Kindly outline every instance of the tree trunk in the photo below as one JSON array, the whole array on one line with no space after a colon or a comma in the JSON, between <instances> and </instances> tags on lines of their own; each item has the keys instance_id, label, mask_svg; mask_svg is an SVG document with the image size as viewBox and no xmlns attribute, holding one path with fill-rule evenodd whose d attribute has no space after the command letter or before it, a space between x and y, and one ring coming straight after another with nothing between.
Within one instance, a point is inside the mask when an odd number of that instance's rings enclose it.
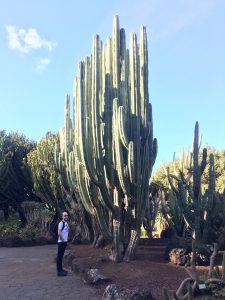
<instances>
[{"instance_id":1,"label":"tree trunk","mask_svg":"<svg viewBox=\"0 0 225 300\"><path fill-rule=\"evenodd\" d=\"M94 215L90 217L92 218L91 219L93 234L92 244L91 246L95 248L96 248L100 247L102 236L100 233L99 227L98 227L96 219Z\"/></svg>"},{"instance_id":2,"label":"tree trunk","mask_svg":"<svg viewBox=\"0 0 225 300\"><path fill-rule=\"evenodd\" d=\"M110 257L109 256L110 260L111 260L115 262L120 262L122 261L124 248L123 244L121 240L121 234L120 223L119 221L114 219L113 222L113 236L112 251Z\"/></svg>"},{"instance_id":3,"label":"tree trunk","mask_svg":"<svg viewBox=\"0 0 225 300\"><path fill-rule=\"evenodd\" d=\"M21 221L21 227L25 227L26 223L27 225L27 220L22 210L23 209L18 209L19 216Z\"/></svg>"},{"instance_id":4,"label":"tree trunk","mask_svg":"<svg viewBox=\"0 0 225 300\"><path fill-rule=\"evenodd\" d=\"M6 222L8 220L9 216L9 206L8 205L4 205L3 209L4 219Z\"/></svg>"},{"instance_id":5,"label":"tree trunk","mask_svg":"<svg viewBox=\"0 0 225 300\"><path fill-rule=\"evenodd\" d=\"M137 248L140 237L140 230L138 229L132 229L130 239L128 245L126 249L125 255L123 260L125 261L129 261L133 259L134 259L135 255L136 249Z\"/></svg>"}]
</instances>

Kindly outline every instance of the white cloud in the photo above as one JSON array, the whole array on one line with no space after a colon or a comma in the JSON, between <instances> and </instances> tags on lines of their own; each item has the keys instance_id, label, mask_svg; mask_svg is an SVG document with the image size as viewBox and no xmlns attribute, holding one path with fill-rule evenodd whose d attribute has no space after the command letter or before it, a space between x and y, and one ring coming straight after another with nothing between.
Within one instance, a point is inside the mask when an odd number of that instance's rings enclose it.
<instances>
[{"instance_id":1,"label":"white cloud","mask_svg":"<svg viewBox=\"0 0 225 300\"><path fill-rule=\"evenodd\" d=\"M5 28L8 34L8 45L10 49L18 51L23 54L28 54L31 50L44 48L47 49L50 53L57 45L57 43L53 41L49 41L45 39L40 36L36 29L32 28L30 28L26 30L25 29L10 25L7 25Z\"/></svg>"},{"instance_id":2,"label":"white cloud","mask_svg":"<svg viewBox=\"0 0 225 300\"><path fill-rule=\"evenodd\" d=\"M195 15L191 14L189 15L178 16L175 20L172 21L163 29L155 36L158 38L164 38L171 35L175 34L180 31L194 24L194 23L196 19Z\"/></svg>"},{"instance_id":3,"label":"white cloud","mask_svg":"<svg viewBox=\"0 0 225 300\"><path fill-rule=\"evenodd\" d=\"M177 3L174 10L170 12L170 7L166 7L162 13L162 11L156 16L158 20L158 26L157 30L153 30L153 37L156 39L163 39L171 36L183 31L187 28L194 26L198 23L203 22L212 12L215 4L213 0L198 0L200 1L192 0L184 0Z\"/></svg>"},{"instance_id":4,"label":"white cloud","mask_svg":"<svg viewBox=\"0 0 225 300\"><path fill-rule=\"evenodd\" d=\"M50 59L48 58L40 58L37 64L36 69L39 71L44 71L46 68L50 63Z\"/></svg>"}]
</instances>

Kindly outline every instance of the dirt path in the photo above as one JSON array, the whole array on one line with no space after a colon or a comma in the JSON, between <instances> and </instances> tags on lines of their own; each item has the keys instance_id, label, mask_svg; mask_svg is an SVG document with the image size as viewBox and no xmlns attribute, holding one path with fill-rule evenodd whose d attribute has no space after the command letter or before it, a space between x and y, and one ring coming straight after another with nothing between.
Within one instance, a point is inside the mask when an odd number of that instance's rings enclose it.
<instances>
[{"instance_id":1,"label":"dirt path","mask_svg":"<svg viewBox=\"0 0 225 300\"><path fill-rule=\"evenodd\" d=\"M95 294L95 290L86 285L77 277L70 272L67 277L56 277L56 267L54 262L54 258L56 255L56 245L49 245L47 246L41 246L21 248L0 248L0 300L35 300L39 299L44 300L79 300L98 300L101 298Z\"/></svg>"},{"instance_id":2,"label":"dirt path","mask_svg":"<svg viewBox=\"0 0 225 300\"><path fill-rule=\"evenodd\" d=\"M187 273L183 268L170 263L165 260L165 249L167 242L166 240L154 239L150 241L144 240L138 248L136 257L137 259L129 262L115 263L108 259L109 253L109 249L101 248L100 249L92 248L87 245L70 245L70 246L76 257L77 261L87 268L98 268L101 273L112 279L112 282L122 287L130 289L139 288L147 290L151 292L155 300L162 300L162 288L165 287L171 293L177 290L183 279L188 277ZM208 300L216 300L216 298L209 295L195 297L195 299ZM96 287L100 295L102 295L107 284L102 284ZM198 267L198 271L202 273L207 272L208 268L206 267ZM218 300L223 298L217 298Z\"/></svg>"}]
</instances>

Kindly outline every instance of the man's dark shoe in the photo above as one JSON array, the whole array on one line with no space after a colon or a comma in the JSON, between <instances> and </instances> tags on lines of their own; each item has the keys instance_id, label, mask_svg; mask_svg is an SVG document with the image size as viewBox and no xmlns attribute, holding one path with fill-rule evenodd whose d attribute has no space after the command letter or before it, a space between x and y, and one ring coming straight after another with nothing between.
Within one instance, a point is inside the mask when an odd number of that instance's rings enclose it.
<instances>
[{"instance_id":1,"label":"man's dark shoe","mask_svg":"<svg viewBox=\"0 0 225 300\"><path fill-rule=\"evenodd\" d=\"M57 276L67 276L67 273L66 273L62 271L60 272L59 273L58 271Z\"/></svg>"},{"instance_id":2,"label":"man's dark shoe","mask_svg":"<svg viewBox=\"0 0 225 300\"><path fill-rule=\"evenodd\" d=\"M63 273L68 274L68 271L63 269L62 272L65 272Z\"/></svg>"}]
</instances>

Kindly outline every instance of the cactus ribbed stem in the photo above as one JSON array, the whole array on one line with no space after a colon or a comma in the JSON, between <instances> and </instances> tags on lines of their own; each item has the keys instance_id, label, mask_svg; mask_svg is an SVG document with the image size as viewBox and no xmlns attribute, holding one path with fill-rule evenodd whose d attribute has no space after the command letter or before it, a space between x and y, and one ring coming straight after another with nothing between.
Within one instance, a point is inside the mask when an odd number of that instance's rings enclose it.
<instances>
[{"instance_id":1,"label":"cactus ribbed stem","mask_svg":"<svg viewBox=\"0 0 225 300\"><path fill-rule=\"evenodd\" d=\"M133 257L140 235L140 227L142 223L148 194L148 186L153 164L157 153L157 141L153 139L153 125L151 107L148 94L148 57L146 28L142 26L139 47L136 34L131 34L130 45L130 52L126 47L125 30L119 28L119 20L117 16L113 19L113 31L112 38L108 38L105 45L100 39L98 35L94 36L92 54L79 64L79 68L74 85L74 125L65 120L66 132L69 125L71 133L66 133L67 139L71 144L65 146L69 152L74 152L69 161L70 181L78 185L82 201L88 212L94 215L103 236L109 241L113 237L114 252L111 257L117 261L122 259L122 248L126 245L125 241L129 240L125 256L126 261ZM114 225L110 226L110 216L112 216ZM66 119L70 118L69 112L67 112ZM66 110L70 109L67 103ZM125 222L125 217L130 223Z\"/></svg>"}]
</instances>

